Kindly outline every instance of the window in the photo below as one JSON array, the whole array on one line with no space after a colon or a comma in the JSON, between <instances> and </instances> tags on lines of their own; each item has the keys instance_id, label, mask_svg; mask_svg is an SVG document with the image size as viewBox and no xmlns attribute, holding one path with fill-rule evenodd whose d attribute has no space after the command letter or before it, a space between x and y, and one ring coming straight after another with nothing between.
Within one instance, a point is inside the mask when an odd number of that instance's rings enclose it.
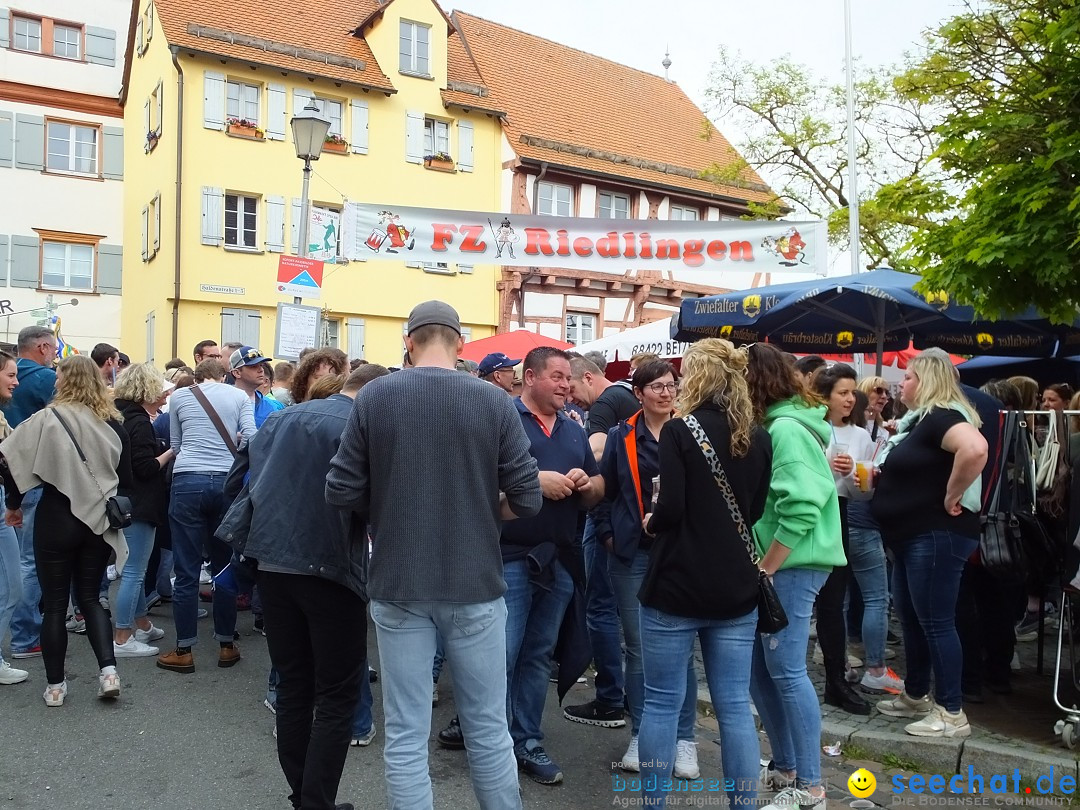
<instances>
[{"instance_id":1,"label":"window","mask_svg":"<svg viewBox=\"0 0 1080 810\"><path fill-rule=\"evenodd\" d=\"M49 121L46 154L46 169L50 171L98 175L98 136L99 132L98 127L61 122Z\"/></svg>"},{"instance_id":2,"label":"window","mask_svg":"<svg viewBox=\"0 0 1080 810\"><path fill-rule=\"evenodd\" d=\"M343 135L342 123L343 113L343 106L342 102L338 101L314 97L315 104L318 108L321 116L325 119L330 121L329 134Z\"/></svg>"},{"instance_id":3,"label":"window","mask_svg":"<svg viewBox=\"0 0 1080 810\"><path fill-rule=\"evenodd\" d=\"M472 337L472 331L471 327L467 327L463 326L461 329L461 335L465 343L471 342Z\"/></svg>"},{"instance_id":4,"label":"window","mask_svg":"<svg viewBox=\"0 0 1080 810\"><path fill-rule=\"evenodd\" d=\"M62 58L77 60L81 59L81 42L82 34L81 29L65 25L55 24L53 28L53 55Z\"/></svg>"},{"instance_id":5,"label":"window","mask_svg":"<svg viewBox=\"0 0 1080 810\"><path fill-rule=\"evenodd\" d=\"M580 313L566 313L566 341L576 346L593 341L595 336L596 315Z\"/></svg>"},{"instance_id":6,"label":"window","mask_svg":"<svg viewBox=\"0 0 1080 810\"><path fill-rule=\"evenodd\" d=\"M334 319L323 316L322 321L320 343L322 347L339 348L341 319Z\"/></svg>"},{"instance_id":7,"label":"window","mask_svg":"<svg viewBox=\"0 0 1080 810\"><path fill-rule=\"evenodd\" d=\"M258 126L259 120L259 101L261 93L261 87L230 80L226 84L226 118L231 119L236 119L248 121Z\"/></svg>"},{"instance_id":8,"label":"window","mask_svg":"<svg viewBox=\"0 0 1080 810\"><path fill-rule=\"evenodd\" d=\"M41 20L15 16L13 20L13 31L14 35L13 44L15 49L29 52L42 53L42 25Z\"/></svg>"},{"instance_id":9,"label":"window","mask_svg":"<svg viewBox=\"0 0 1080 810\"><path fill-rule=\"evenodd\" d=\"M257 245L256 239L258 199L254 197L227 193L225 197L225 229L224 242L226 246L255 250Z\"/></svg>"},{"instance_id":10,"label":"window","mask_svg":"<svg viewBox=\"0 0 1080 810\"><path fill-rule=\"evenodd\" d=\"M700 217L699 209L677 205L671 205L669 220L678 220L697 221Z\"/></svg>"},{"instance_id":11,"label":"window","mask_svg":"<svg viewBox=\"0 0 1080 810\"><path fill-rule=\"evenodd\" d=\"M418 23L401 20L400 27L399 71L424 76L429 76L429 53L430 27Z\"/></svg>"},{"instance_id":12,"label":"window","mask_svg":"<svg viewBox=\"0 0 1080 810\"><path fill-rule=\"evenodd\" d=\"M538 215L571 216L571 209L572 191L570 186L544 182L539 182L538 187Z\"/></svg>"},{"instance_id":13,"label":"window","mask_svg":"<svg viewBox=\"0 0 1080 810\"><path fill-rule=\"evenodd\" d=\"M41 286L47 288L88 292L93 291L95 250L94 245L48 241L42 241L42 265Z\"/></svg>"},{"instance_id":14,"label":"window","mask_svg":"<svg viewBox=\"0 0 1080 810\"><path fill-rule=\"evenodd\" d=\"M599 203L598 214L601 219L628 219L630 216L630 199L628 195L606 192L599 193Z\"/></svg>"},{"instance_id":15,"label":"window","mask_svg":"<svg viewBox=\"0 0 1080 810\"><path fill-rule=\"evenodd\" d=\"M450 145L449 122L427 118L424 123L424 156L430 156L441 154L449 156L450 152Z\"/></svg>"},{"instance_id":16,"label":"window","mask_svg":"<svg viewBox=\"0 0 1080 810\"><path fill-rule=\"evenodd\" d=\"M423 262L422 265L424 272L428 273L446 275L456 275L457 271L452 269L448 263L444 262Z\"/></svg>"}]
</instances>

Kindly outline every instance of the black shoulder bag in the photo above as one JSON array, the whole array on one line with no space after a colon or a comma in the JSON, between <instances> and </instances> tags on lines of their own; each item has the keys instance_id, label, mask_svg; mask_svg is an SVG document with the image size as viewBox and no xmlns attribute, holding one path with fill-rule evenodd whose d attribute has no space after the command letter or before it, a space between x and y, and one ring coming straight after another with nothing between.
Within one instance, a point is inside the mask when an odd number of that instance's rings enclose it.
<instances>
[{"instance_id":1,"label":"black shoulder bag","mask_svg":"<svg viewBox=\"0 0 1080 810\"><path fill-rule=\"evenodd\" d=\"M732 519L745 545L752 563L757 568L760 561L748 527L720 461L707 435L697 419L692 415L686 415L683 419L710 466L714 478L728 507ZM758 568L758 621L757 632L766 634L777 633L785 628L789 622L771 579L766 572Z\"/></svg>"},{"instance_id":2,"label":"black shoulder bag","mask_svg":"<svg viewBox=\"0 0 1080 810\"><path fill-rule=\"evenodd\" d=\"M117 495L107 498L95 474L89 464L72 430L57 410L52 407L52 411L71 439L80 458L105 501L105 511L110 529L117 530L129 527L132 522L133 505L129 497Z\"/></svg>"},{"instance_id":3,"label":"black shoulder bag","mask_svg":"<svg viewBox=\"0 0 1080 810\"><path fill-rule=\"evenodd\" d=\"M1022 476L1017 475L1010 487L1010 505L1004 508L1001 502L1002 488L1010 485L1008 479L1008 462L1016 437L1018 414L1012 411L1005 414L1003 435L999 450L1000 458L995 470L996 475L988 502L981 517L981 532L979 544L980 560L983 567L988 573L998 577L1015 578L1023 575L1026 570L1026 562L1018 517L1018 488L1023 486Z\"/></svg>"}]
</instances>

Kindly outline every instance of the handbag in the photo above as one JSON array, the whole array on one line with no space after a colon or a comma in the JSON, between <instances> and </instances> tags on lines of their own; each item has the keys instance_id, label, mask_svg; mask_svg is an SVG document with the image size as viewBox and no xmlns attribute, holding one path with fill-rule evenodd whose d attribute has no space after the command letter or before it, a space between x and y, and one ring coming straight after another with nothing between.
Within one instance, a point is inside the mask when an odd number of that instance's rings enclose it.
<instances>
[{"instance_id":1,"label":"handbag","mask_svg":"<svg viewBox=\"0 0 1080 810\"><path fill-rule=\"evenodd\" d=\"M1024 424L1016 432L1014 447L1014 492L1010 511L1018 524L1018 534L1029 567L1041 570L1055 570L1060 565L1065 543L1057 541L1047 525L1044 516L1051 513L1038 491L1038 471ZM1048 432L1046 444L1050 443L1052 434Z\"/></svg>"},{"instance_id":2,"label":"handbag","mask_svg":"<svg viewBox=\"0 0 1080 810\"><path fill-rule=\"evenodd\" d=\"M1001 495L1007 481L1008 461L1016 430L1018 415L1010 412L1005 414L1005 422L1002 441L999 448L1000 459L995 468L996 476L989 497L989 502L980 517L981 529L979 543L980 561L984 569L993 576L1012 579L1025 574L1027 564L1020 532L1020 523L1017 517L1017 488L1020 484L1015 482L1011 489L1010 508L1001 509Z\"/></svg>"},{"instance_id":3,"label":"handbag","mask_svg":"<svg viewBox=\"0 0 1080 810\"><path fill-rule=\"evenodd\" d=\"M110 529L117 530L129 527L132 522L133 505L129 497L117 495L110 497L106 496L95 474L89 464L72 430L57 410L53 407L52 412L68 434L80 458L105 501L105 512Z\"/></svg>"},{"instance_id":4,"label":"handbag","mask_svg":"<svg viewBox=\"0 0 1080 810\"><path fill-rule=\"evenodd\" d=\"M776 633L784 629L790 623L770 577L758 567L760 560L747 525L724 470L714 449L699 421L691 414L682 418L709 464L714 478L728 507L732 519L745 545L752 564L758 571L758 619L757 632L767 634Z\"/></svg>"}]
</instances>

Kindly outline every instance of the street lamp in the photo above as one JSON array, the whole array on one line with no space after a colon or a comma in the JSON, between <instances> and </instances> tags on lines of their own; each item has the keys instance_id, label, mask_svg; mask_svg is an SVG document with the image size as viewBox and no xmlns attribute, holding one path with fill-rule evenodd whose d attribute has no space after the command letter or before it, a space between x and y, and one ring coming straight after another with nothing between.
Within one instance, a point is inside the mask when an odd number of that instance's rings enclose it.
<instances>
[{"instance_id":1,"label":"street lamp","mask_svg":"<svg viewBox=\"0 0 1080 810\"><path fill-rule=\"evenodd\" d=\"M301 212L298 246L298 255L303 258L307 255L309 224L309 186L311 171L311 161L319 159L331 124L321 117L314 98L310 98L308 103L301 113L292 118L290 123L297 157L304 161ZM294 304L299 305L302 299L298 296L294 298Z\"/></svg>"}]
</instances>

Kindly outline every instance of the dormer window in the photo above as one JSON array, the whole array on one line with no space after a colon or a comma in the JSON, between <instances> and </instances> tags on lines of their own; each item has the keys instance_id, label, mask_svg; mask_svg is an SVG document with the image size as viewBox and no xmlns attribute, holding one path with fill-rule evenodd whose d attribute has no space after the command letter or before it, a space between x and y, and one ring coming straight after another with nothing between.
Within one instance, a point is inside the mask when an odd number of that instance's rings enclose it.
<instances>
[{"instance_id":1,"label":"dormer window","mask_svg":"<svg viewBox=\"0 0 1080 810\"><path fill-rule=\"evenodd\" d=\"M430 77L430 26L419 23L409 21L402 19L400 23L399 52L399 70L403 73L425 77Z\"/></svg>"}]
</instances>

